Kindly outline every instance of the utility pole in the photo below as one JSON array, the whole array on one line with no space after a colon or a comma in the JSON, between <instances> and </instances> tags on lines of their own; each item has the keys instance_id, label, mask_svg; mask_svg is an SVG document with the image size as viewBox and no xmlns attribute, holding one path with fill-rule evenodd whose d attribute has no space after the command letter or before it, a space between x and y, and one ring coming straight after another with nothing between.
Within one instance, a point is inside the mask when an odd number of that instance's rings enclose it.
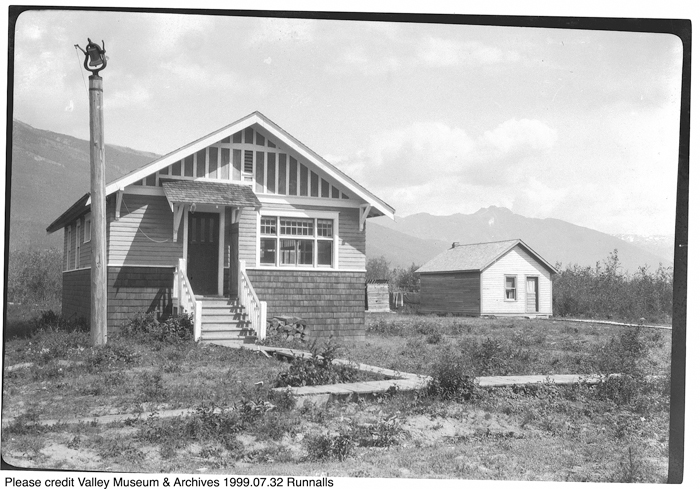
<instances>
[{"instance_id":1,"label":"utility pole","mask_svg":"<svg viewBox=\"0 0 700 489\"><path fill-rule=\"evenodd\" d=\"M90 152L92 233L91 244L91 313L90 318L91 338L93 346L105 345L107 341L107 274L106 251L106 207L103 96L102 78L97 74L107 66L107 59L105 55L104 40L102 47L88 39L88 43L85 50L76 45L85 55L84 68L92 73L89 79Z\"/></svg>"}]
</instances>

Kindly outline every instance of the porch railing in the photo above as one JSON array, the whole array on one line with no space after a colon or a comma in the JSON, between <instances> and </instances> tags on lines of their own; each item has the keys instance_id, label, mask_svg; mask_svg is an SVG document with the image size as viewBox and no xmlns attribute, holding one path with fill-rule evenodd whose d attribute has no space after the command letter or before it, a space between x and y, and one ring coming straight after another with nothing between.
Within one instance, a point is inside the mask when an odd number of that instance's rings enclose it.
<instances>
[{"instance_id":1,"label":"porch railing","mask_svg":"<svg viewBox=\"0 0 700 489\"><path fill-rule=\"evenodd\" d=\"M200 341L201 333L202 302L196 300L190 283L187 277L186 262L182 257L178 262L178 265L174 273L173 294L173 306L178 308L181 313L192 314L194 321L194 337L195 341ZM174 305L177 300L177 306Z\"/></svg>"},{"instance_id":2,"label":"porch railing","mask_svg":"<svg viewBox=\"0 0 700 489\"><path fill-rule=\"evenodd\" d=\"M244 307L251 323L252 327L256 333L257 337L261 340L265 339L267 323L266 319L267 315L267 303L264 301L260 301L247 274L245 260L239 260L238 292L240 305Z\"/></svg>"}]
</instances>

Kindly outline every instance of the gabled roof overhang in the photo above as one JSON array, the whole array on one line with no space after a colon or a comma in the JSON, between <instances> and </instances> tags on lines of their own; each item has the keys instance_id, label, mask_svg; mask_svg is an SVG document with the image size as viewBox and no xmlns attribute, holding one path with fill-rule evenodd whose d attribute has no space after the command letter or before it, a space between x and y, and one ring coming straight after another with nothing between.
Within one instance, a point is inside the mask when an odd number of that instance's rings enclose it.
<instances>
[{"instance_id":1,"label":"gabled roof overhang","mask_svg":"<svg viewBox=\"0 0 700 489\"><path fill-rule=\"evenodd\" d=\"M61 229L81 216L90 211L90 207L88 203L90 197L90 193L86 193L74 204L53 222L45 230L50 234Z\"/></svg>"},{"instance_id":2,"label":"gabled roof overhang","mask_svg":"<svg viewBox=\"0 0 700 489\"><path fill-rule=\"evenodd\" d=\"M268 132L288 147L292 151L314 164L330 178L334 179L365 202L361 207L361 223L368 217L374 217L384 215L394 219L395 209L380 199L288 133L261 113L256 111L222 128L184 146L112 182L106 186L106 197L119 192L123 192L125 188L162 169L181 160L186 157L250 126L256 125ZM61 228L76 218L90 210L90 194L86 194L47 228L47 232L51 233ZM237 185L231 182L222 185Z\"/></svg>"},{"instance_id":3,"label":"gabled roof overhang","mask_svg":"<svg viewBox=\"0 0 700 489\"><path fill-rule=\"evenodd\" d=\"M110 195L188 156L248 127L256 124L268 132L299 155L309 161L356 195L370 206L369 217L384 215L393 219L395 210L386 203L310 149L264 115L256 111L241 119L172 152L139 169L134 171L107 185L106 194Z\"/></svg>"}]
</instances>

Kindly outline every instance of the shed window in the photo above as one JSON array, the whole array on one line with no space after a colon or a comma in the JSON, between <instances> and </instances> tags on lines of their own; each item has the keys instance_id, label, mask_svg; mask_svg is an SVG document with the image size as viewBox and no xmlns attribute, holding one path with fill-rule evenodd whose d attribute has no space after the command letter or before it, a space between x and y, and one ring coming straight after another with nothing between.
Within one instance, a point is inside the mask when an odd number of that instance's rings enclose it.
<instances>
[{"instance_id":1,"label":"shed window","mask_svg":"<svg viewBox=\"0 0 700 489\"><path fill-rule=\"evenodd\" d=\"M264 266L293 267L319 267L324 268L333 267L335 243L337 238L334 232L336 225L333 219L273 216L263 216L260 220L259 232L260 236L260 265Z\"/></svg>"},{"instance_id":2,"label":"shed window","mask_svg":"<svg viewBox=\"0 0 700 489\"><path fill-rule=\"evenodd\" d=\"M505 300L509 301L513 301L517 300L517 276L505 276Z\"/></svg>"}]
</instances>

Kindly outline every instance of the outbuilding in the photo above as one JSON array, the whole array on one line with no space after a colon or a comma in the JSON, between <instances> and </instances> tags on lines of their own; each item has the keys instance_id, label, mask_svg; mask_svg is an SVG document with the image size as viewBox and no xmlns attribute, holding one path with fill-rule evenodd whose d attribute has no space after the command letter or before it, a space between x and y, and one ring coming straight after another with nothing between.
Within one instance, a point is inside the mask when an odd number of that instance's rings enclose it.
<instances>
[{"instance_id":1,"label":"outbuilding","mask_svg":"<svg viewBox=\"0 0 700 489\"><path fill-rule=\"evenodd\" d=\"M390 312L389 295L390 297L389 285L389 281L385 279L372 279L367 281L366 286L366 308L367 312Z\"/></svg>"},{"instance_id":2,"label":"outbuilding","mask_svg":"<svg viewBox=\"0 0 700 489\"><path fill-rule=\"evenodd\" d=\"M552 277L558 270L520 239L511 240L461 245L455 242L452 248L435 257L417 270L420 275L420 313L451 314L473 316L514 316L547 317L552 316Z\"/></svg>"}]
</instances>

